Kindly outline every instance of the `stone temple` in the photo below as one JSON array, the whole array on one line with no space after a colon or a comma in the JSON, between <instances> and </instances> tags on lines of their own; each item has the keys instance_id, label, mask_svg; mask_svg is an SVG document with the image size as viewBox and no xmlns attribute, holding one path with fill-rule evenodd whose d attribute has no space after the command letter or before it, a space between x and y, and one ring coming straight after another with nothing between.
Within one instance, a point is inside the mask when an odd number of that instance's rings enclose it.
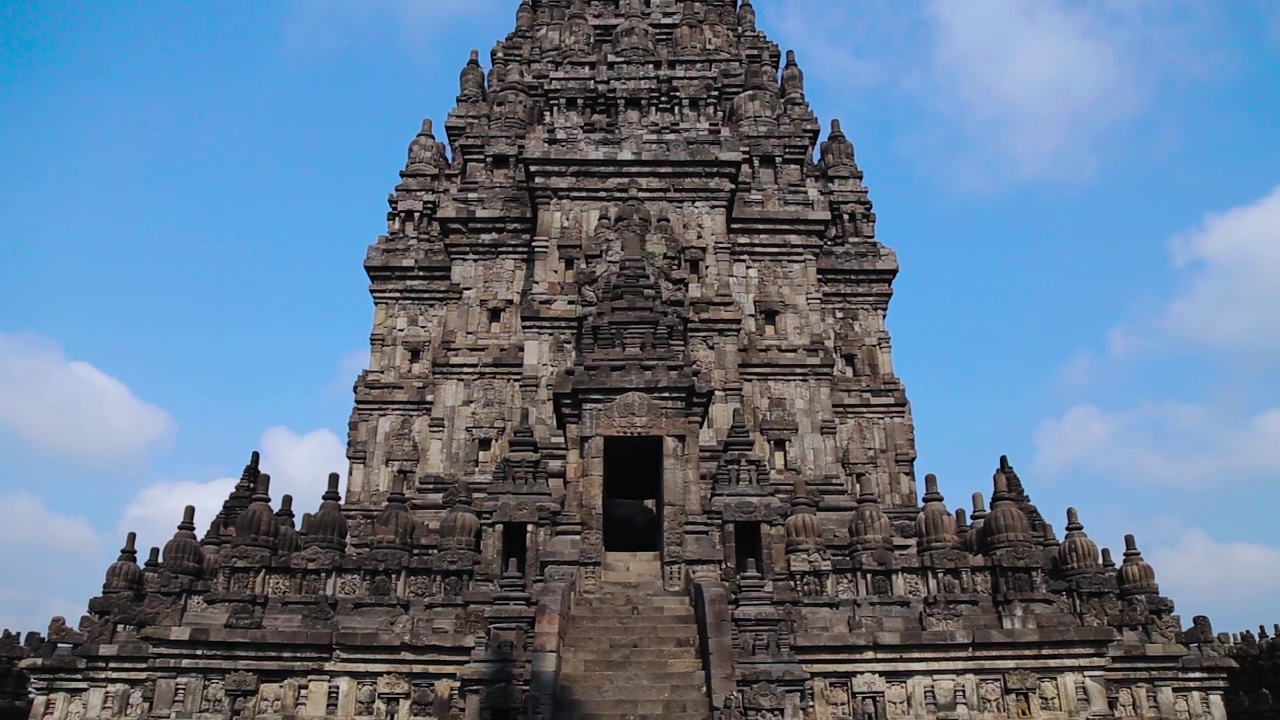
<instances>
[{"instance_id":1,"label":"stone temple","mask_svg":"<svg viewBox=\"0 0 1280 720\"><path fill-rule=\"evenodd\" d=\"M367 251L374 311L369 369L356 380L346 488L334 474L322 498L274 498L255 455L215 518L182 517L173 538L140 565L131 535L78 625L56 617L46 633L0 638L0 714L34 720L280 718L438 719L673 718L851 720L1129 717L1186 720L1275 717L1280 640L1215 635L1204 617L1184 628L1131 535L1119 560L1090 540L1073 509L1060 539L1003 457L989 486L949 507L934 476L917 477L910 405L893 368L885 318L898 262L875 237L875 215L849 140L834 121L826 138L806 99L802 70L757 28L751 0L525 0L516 7L515 29L491 51L487 72L475 52L463 68L442 143L424 121L390 200L386 232ZM1249 658L1248 693L1228 685L1247 664Z\"/></svg>"}]
</instances>

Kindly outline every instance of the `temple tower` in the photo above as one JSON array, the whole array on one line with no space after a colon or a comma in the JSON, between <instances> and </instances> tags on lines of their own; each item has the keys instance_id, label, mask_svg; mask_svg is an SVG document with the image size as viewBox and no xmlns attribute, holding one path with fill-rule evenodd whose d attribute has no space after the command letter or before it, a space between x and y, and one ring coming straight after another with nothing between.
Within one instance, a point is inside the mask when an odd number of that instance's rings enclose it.
<instances>
[{"instance_id":1,"label":"temple tower","mask_svg":"<svg viewBox=\"0 0 1280 720\"><path fill-rule=\"evenodd\" d=\"M875 237L875 220L850 141L835 120L824 140L805 96L803 71L757 28L751 0L520 0L513 32L492 48L486 70L475 51L459 74L459 91L441 140L424 120L390 200L386 228L365 259L375 306L369 369L356 380L345 496L336 473L299 524L289 495L273 510L270 482L255 452L220 510L209 519L187 507L171 540L140 565L131 534L75 629L58 616L44 635L0 633L0 720L27 714L34 720L243 719L470 720L632 717L744 720L1059 720L1108 717L1171 720L1225 720L1228 672L1252 694L1235 696L1240 718L1274 718L1265 668L1275 639L1215 636L1207 617L1184 629L1132 535L1118 565L1070 509L1061 542L1004 456L969 514L948 508L939 479L927 474L918 500L911 410L893 368L885 318L898 262Z\"/></svg>"},{"instance_id":2,"label":"temple tower","mask_svg":"<svg viewBox=\"0 0 1280 720\"><path fill-rule=\"evenodd\" d=\"M662 529L660 546L674 584L688 562L702 562L723 530L714 475L737 416L745 434L732 445L765 461L750 481L760 499L775 494L782 505L801 473L832 512L852 511L859 480L866 477L891 518L912 518L917 508L912 422L903 386L893 373L885 316L898 263L874 235L874 217L850 143L836 122L814 161L820 128L806 100L799 65L754 27L753 7L729 2L544 2L522 3L516 30L492 49L487 76L474 53L460 74L458 103L445 122L449 151L425 122L390 202L387 233L372 244L366 262L375 309L370 369L359 378L350 429L348 508L376 512L396 477L407 476L414 506L429 513L459 479L483 496L503 462L522 413L542 449L551 495L564 497L586 547L611 543L610 519L635 523L625 501L649 505ZM631 466L651 468L643 493L609 470Z\"/></svg>"}]
</instances>

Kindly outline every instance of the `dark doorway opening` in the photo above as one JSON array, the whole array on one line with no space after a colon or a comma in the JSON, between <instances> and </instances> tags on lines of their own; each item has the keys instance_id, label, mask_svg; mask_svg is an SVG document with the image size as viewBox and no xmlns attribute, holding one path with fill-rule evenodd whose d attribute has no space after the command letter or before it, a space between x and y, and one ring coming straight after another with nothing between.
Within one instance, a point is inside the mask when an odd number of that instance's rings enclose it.
<instances>
[{"instance_id":1,"label":"dark doorway opening","mask_svg":"<svg viewBox=\"0 0 1280 720\"><path fill-rule=\"evenodd\" d=\"M756 572L764 573L764 560L761 524L754 522L734 522L735 564L739 572L746 572L750 564L754 563Z\"/></svg>"},{"instance_id":2,"label":"dark doorway opening","mask_svg":"<svg viewBox=\"0 0 1280 720\"><path fill-rule=\"evenodd\" d=\"M661 549L662 473L663 449L661 437L610 437L605 439L603 511L605 550L615 552L657 552Z\"/></svg>"},{"instance_id":3,"label":"dark doorway opening","mask_svg":"<svg viewBox=\"0 0 1280 720\"><path fill-rule=\"evenodd\" d=\"M527 553L527 528L525 523L503 523L502 528L502 567L503 573L512 568L524 576Z\"/></svg>"}]
</instances>

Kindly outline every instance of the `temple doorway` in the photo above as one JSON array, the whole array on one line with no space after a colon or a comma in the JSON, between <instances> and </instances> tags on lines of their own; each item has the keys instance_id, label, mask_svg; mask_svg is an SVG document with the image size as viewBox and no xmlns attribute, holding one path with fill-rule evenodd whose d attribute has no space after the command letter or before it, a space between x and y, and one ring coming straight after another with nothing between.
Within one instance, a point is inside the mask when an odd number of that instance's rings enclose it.
<instances>
[{"instance_id":1,"label":"temple doorway","mask_svg":"<svg viewBox=\"0 0 1280 720\"><path fill-rule=\"evenodd\" d=\"M611 552L658 552L661 548L661 532L663 445L662 437L605 437L604 459L603 536L605 550Z\"/></svg>"}]
</instances>

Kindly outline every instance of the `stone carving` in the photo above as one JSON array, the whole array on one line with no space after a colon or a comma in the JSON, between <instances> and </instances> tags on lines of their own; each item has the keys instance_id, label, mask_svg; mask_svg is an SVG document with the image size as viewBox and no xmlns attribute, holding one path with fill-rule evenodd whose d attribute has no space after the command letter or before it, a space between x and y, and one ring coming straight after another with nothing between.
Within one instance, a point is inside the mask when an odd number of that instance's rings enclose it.
<instances>
[{"instance_id":1,"label":"stone carving","mask_svg":"<svg viewBox=\"0 0 1280 720\"><path fill-rule=\"evenodd\" d=\"M80 720L84 719L85 709L84 699L80 696L76 696L71 699L64 716L64 720Z\"/></svg>"},{"instance_id":2,"label":"stone carving","mask_svg":"<svg viewBox=\"0 0 1280 720\"><path fill-rule=\"evenodd\" d=\"M1119 717L1132 717L1138 714L1137 706L1132 688L1126 687L1121 687L1118 691L1115 706L1115 714Z\"/></svg>"},{"instance_id":3,"label":"stone carving","mask_svg":"<svg viewBox=\"0 0 1280 720\"><path fill-rule=\"evenodd\" d=\"M905 716L909 714L908 707L908 696L906 684L898 682L894 682L886 684L885 693L885 702L887 714L891 717Z\"/></svg>"},{"instance_id":4,"label":"stone carving","mask_svg":"<svg viewBox=\"0 0 1280 720\"><path fill-rule=\"evenodd\" d=\"M839 681L829 681L823 685L824 691L824 699L827 705L831 718L842 720L851 720L853 714L852 697L847 683Z\"/></svg>"},{"instance_id":5,"label":"stone carving","mask_svg":"<svg viewBox=\"0 0 1280 720\"><path fill-rule=\"evenodd\" d=\"M1028 694L1019 692L1014 694L1015 700L1015 716L1018 718L1028 718L1032 717L1031 703Z\"/></svg>"},{"instance_id":6,"label":"stone carving","mask_svg":"<svg viewBox=\"0 0 1280 720\"><path fill-rule=\"evenodd\" d=\"M146 713L146 702L141 688L132 688L129 692L125 708L125 717L129 718L133 720L140 718Z\"/></svg>"},{"instance_id":7,"label":"stone carving","mask_svg":"<svg viewBox=\"0 0 1280 720\"><path fill-rule=\"evenodd\" d=\"M376 686L371 683L361 683L358 687L356 694L356 699L355 714L358 716L373 716L374 712L374 707L377 696Z\"/></svg>"},{"instance_id":8,"label":"stone carving","mask_svg":"<svg viewBox=\"0 0 1280 720\"><path fill-rule=\"evenodd\" d=\"M223 681L218 679L210 679L205 685L202 694L202 711L216 713L225 711L227 708L227 702L226 693Z\"/></svg>"},{"instance_id":9,"label":"stone carving","mask_svg":"<svg viewBox=\"0 0 1280 720\"><path fill-rule=\"evenodd\" d=\"M981 710L985 713L1005 713L1005 702L1003 689L998 681L990 680L985 680L981 682L978 690Z\"/></svg>"},{"instance_id":10,"label":"stone carving","mask_svg":"<svg viewBox=\"0 0 1280 720\"><path fill-rule=\"evenodd\" d=\"M1058 684L1055 680L1046 678L1039 681L1037 693L1041 710L1052 712L1057 712L1061 710Z\"/></svg>"}]
</instances>

